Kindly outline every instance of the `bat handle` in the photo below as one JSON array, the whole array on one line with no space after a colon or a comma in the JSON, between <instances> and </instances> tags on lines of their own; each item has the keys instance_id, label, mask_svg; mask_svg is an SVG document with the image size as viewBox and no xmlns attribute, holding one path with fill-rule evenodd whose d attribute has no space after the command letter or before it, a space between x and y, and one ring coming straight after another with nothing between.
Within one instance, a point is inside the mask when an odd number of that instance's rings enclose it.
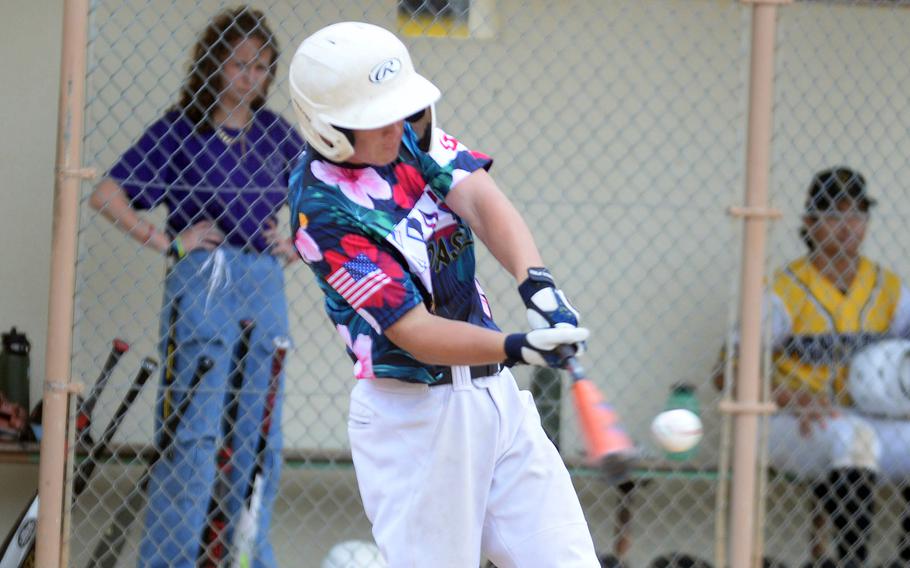
<instances>
[{"instance_id":1,"label":"bat handle","mask_svg":"<svg viewBox=\"0 0 910 568\"><path fill-rule=\"evenodd\" d=\"M575 352L571 345L564 344L558 347L557 351L565 360L565 367L576 381L585 379L586 373L584 367L580 364L575 356Z\"/></svg>"}]
</instances>

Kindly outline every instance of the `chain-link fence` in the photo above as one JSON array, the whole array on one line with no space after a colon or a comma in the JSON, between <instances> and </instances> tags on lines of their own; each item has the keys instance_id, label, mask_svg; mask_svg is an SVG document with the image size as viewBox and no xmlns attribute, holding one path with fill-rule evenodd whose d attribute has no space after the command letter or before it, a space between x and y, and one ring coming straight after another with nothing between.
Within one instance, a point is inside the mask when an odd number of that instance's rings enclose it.
<instances>
[{"instance_id":1,"label":"chain-link fence","mask_svg":"<svg viewBox=\"0 0 910 568\"><path fill-rule=\"evenodd\" d=\"M166 532L192 529L202 541L206 518L219 518L207 504L218 489L222 420L236 359L262 371L245 391L234 427L251 468L268 383L272 336L291 337L277 409L284 456L266 463L276 494L269 534L277 564L318 568L337 542L372 539L351 466L346 433L348 394L354 382L342 340L326 319L320 290L302 262L283 265L280 246L268 243L254 210L275 208L279 236L290 234L281 181L300 144L288 98L287 64L300 40L330 22L364 20L400 32L421 71L444 91L436 110L439 124L469 146L494 156L493 176L526 217L548 265L593 332L585 365L620 413L643 458L629 482L612 488L585 466L566 386L547 386L553 375L517 367L519 385L535 392L544 423L571 470L598 552L631 566L659 566L658 558L684 554L723 565L728 536L730 425L718 408L724 394L712 381L736 318L741 256L740 220L727 215L727 206L743 203L749 90L750 5L720 0L585 0L558 2L503 0L258 2L260 45L249 55L224 55L238 43L227 34L193 55L201 33L229 3L204 0L93 0L90 7L83 163L114 178L140 217L125 215L103 185L85 184L78 250L72 375L91 383L116 337L131 343L94 409L92 433L98 438L145 356L162 366L135 401L113 440L115 459L105 460L73 507L68 559L73 566L92 565L110 526L125 539L108 558L120 566L173 552L156 548ZM770 270L806 254L800 226L818 240L837 239L842 226L870 222L863 253L900 276L910 272L904 257L910 237L900 230L910 208L901 186L910 165L901 152L910 124L907 102L910 10L901 2L806 2L780 7L770 203L784 212L771 231ZM900 433L900 418L875 416L872 426L843 409L845 438L834 427L809 450L784 434L799 431L799 419L784 411L769 421L769 476L755 505L767 504L762 537L768 555L795 567L815 555L837 556L837 544L862 541L871 525L868 549L877 562L898 561L900 491L908 447L901 439L879 440L880 455L866 451L883 430ZM770 276L767 376L817 402L844 357L865 342L902 329L906 300L900 283L844 250L827 247L830 268L811 261L795 266L791 284ZM204 355L215 359L215 367L196 395L206 409L187 416L177 433L199 442L194 459L208 473L185 478L192 518L147 519L137 494L154 445L156 416L175 412L186 389L178 388ZM218 72L254 75L263 44L279 51L264 108L272 118L219 116L208 131L183 133L209 141L199 148L173 134L186 112L176 112L193 64L215 59ZM843 165L861 172L876 207L836 217L835 196L806 213L806 193L816 171ZM649 422L666 406L692 407L703 419L705 437L693 453L665 454L650 437ZM524 310L512 279L480 246L479 274L499 325L506 330L525 329ZM175 264L163 234L190 230L201 218L218 219L225 241L216 252L197 252ZM872 518L845 514L845 491L880 503ZM804 460L830 448L819 471L806 474ZM850 202L862 209L861 184L851 177ZM805 277L843 277L841 291ZM255 319L251 339L244 343L241 319ZM805 315L814 301L824 304L818 315Z\"/></svg>"},{"instance_id":2,"label":"chain-link fence","mask_svg":"<svg viewBox=\"0 0 910 568\"><path fill-rule=\"evenodd\" d=\"M904 516L908 502L900 495L907 482L908 416L899 399L883 400L881 395L900 363L854 357L863 347L891 334L906 337L903 278L908 276L906 219L909 212L904 178L910 165L900 147L910 125L907 98L897 94L910 86L910 76L901 62L910 46L897 39L909 13L905 2L796 3L780 12L771 200L786 213L772 234L769 273L776 314L787 314L770 326L769 337L781 351L771 364L770 374L805 401L827 398L837 405L849 405L821 431L815 425L810 439L796 435L793 416L772 416L769 431L769 461L772 466L799 476L783 475L770 484L766 528L768 550L780 550L783 557L825 556L838 559L842 547L861 565L901 566L909 563ZM845 382L850 360L855 372L884 373L877 378ZM849 199L832 199L837 190ZM878 202L869 207L866 196Z\"/></svg>"}]
</instances>

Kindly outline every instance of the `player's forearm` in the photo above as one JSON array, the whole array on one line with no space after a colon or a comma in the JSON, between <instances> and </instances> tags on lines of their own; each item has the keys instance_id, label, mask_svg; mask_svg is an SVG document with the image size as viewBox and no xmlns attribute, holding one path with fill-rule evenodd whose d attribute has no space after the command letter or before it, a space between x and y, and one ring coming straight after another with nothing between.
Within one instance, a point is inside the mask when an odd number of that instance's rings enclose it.
<instances>
[{"instance_id":1,"label":"player's forearm","mask_svg":"<svg viewBox=\"0 0 910 568\"><path fill-rule=\"evenodd\" d=\"M125 191L115 182L108 178L99 183L89 199L90 206L129 235L136 241L157 251L164 252L170 244L170 240L166 234L158 229L150 222L141 218L131 206Z\"/></svg>"},{"instance_id":2,"label":"player's forearm","mask_svg":"<svg viewBox=\"0 0 910 568\"><path fill-rule=\"evenodd\" d=\"M386 330L385 334L394 343L411 354L420 362L433 365L474 365L501 363L506 357L504 346L505 334L464 322L446 319L429 313L422 304L413 309Z\"/></svg>"},{"instance_id":3,"label":"player's forearm","mask_svg":"<svg viewBox=\"0 0 910 568\"><path fill-rule=\"evenodd\" d=\"M477 170L467 177L452 191L447 199L447 204L460 216L467 221L473 231L499 262L506 269L514 276L517 282L522 282L527 276L527 268L544 265L529 227L515 207L499 189L494 180L483 170Z\"/></svg>"}]
</instances>

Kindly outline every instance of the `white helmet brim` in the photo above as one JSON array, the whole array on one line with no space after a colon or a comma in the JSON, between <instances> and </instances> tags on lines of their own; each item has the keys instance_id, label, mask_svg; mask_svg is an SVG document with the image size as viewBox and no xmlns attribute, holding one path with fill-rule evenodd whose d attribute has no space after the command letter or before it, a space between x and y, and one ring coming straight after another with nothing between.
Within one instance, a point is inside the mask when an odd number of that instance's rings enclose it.
<instances>
[{"instance_id":1,"label":"white helmet brim","mask_svg":"<svg viewBox=\"0 0 910 568\"><path fill-rule=\"evenodd\" d=\"M349 129L366 130L381 128L404 119L436 103L441 96L440 90L427 79L415 73L408 77L394 90L382 90L354 104L335 108L321 114L321 118L332 125Z\"/></svg>"}]
</instances>

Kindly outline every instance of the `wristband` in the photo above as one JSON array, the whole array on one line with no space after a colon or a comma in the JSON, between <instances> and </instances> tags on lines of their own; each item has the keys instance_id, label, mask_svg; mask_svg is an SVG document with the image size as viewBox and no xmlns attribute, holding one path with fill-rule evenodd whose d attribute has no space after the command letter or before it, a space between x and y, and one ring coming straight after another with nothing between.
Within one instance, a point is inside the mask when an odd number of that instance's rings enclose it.
<instances>
[{"instance_id":1,"label":"wristband","mask_svg":"<svg viewBox=\"0 0 910 568\"><path fill-rule=\"evenodd\" d=\"M176 258L178 260L182 259L186 256L186 252L180 239L178 235L171 242L167 250L167 256Z\"/></svg>"},{"instance_id":2,"label":"wristband","mask_svg":"<svg viewBox=\"0 0 910 568\"><path fill-rule=\"evenodd\" d=\"M520 363L524 363L521 351L525 338L525 334L521 333L514 333L506 336L504 344L504 350L506 354L506 358L503 362L504 365L510 367Z\"/></svg>"},{"instance_id":3,"label":"wristband","mask_svg":"<svg viewBox=\"0 0 910 568\"><path fill-rule=\"evenodd\" d=\"M528 276L528 280L533 282L544 283L554 286L555 284L552 276L546 267L531 267L527 269Z\"/></svg>"},{"instance_id":4,"label":"wristband","mask_svg":"<svg viewBox=\"0 0 910 568\"><path fill-rule=\"evenodd\" d=\"M547 268L543 267L532 267L527 269L528 277L518 287L519 292L526 305L529 305L531 296L536 292L543 288L550 287L555 287L555 283L553 278Z\"/></svg>"},{"instance_id":5,"label":"wristband","mask_svg":"<svg viewBox=\"0 0 910 568\"><path fill-rule=\"evenodd\" d=\"M555 286L554 279L547 269L542 267L532 267L527 270L528 276L518 287L518 291L527 309L528 321L532 329L539 329L547 327L578 326L579 314L571 305L563 292Z\"/></svg>"}]
</instances>

